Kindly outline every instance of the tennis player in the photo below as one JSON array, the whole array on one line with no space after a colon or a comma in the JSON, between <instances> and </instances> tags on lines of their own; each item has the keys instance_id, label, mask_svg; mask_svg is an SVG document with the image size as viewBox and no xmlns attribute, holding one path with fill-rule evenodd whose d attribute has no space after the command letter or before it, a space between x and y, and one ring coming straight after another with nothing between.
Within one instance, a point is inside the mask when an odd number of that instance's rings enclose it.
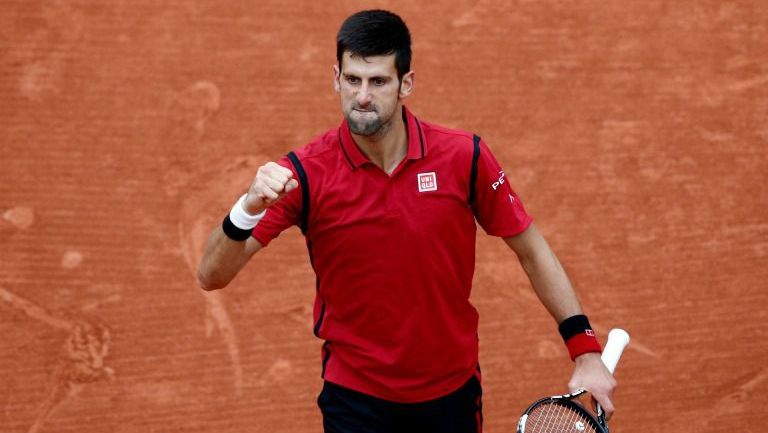
<instances>
[{"instance_id":1,"label":"tennis player","mask_svg":"<svg viewBox=\"0 0 768 433\"><path fill-rule=\"evenodd\" d=\"M616 383L600 359L601 348L560 263L532 222L504 172L484 141L474 134L423 121L403 105L414 89L415 75L411 68L411 36L402 18L385 10L367 10L352 15L342 25L337 36L337 61L333 68L335 92L339 93L343 118L341 124L277 161L260 166L250 187L211 235L198 271L199 283L204 290L223 289L252 257L289 226L301 227L317 279L313 332L324 341L321 354L324 385L318 399L326 432L357 433L407 432L466 433L482 431L481 379L478 358L478 313L469 301L475 260L476 221L490 235L500 236L517 255L542 303L556 320L575 367L568 387L589 389L608 414L614 411L611 396Z\"/></svg>"}]
</instances>

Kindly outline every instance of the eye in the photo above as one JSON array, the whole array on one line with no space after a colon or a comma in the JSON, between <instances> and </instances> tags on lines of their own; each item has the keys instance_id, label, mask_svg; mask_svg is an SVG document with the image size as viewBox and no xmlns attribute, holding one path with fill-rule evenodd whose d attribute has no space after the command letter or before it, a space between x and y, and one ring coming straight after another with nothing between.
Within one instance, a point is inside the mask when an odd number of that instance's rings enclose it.
<instances>
[{"instance_id":1,"label":"eye","mask_svg":"<svg viewBox=\"0 0 768 433\"><path fill-rule=\"evenodd\" d=\"M352 76L346 76L346 79L349 84L357 84L360 82L359 78Z\"/></svg>"},{"instance_id":2,"label":"eye","mask_svg":"<svg viewBox=\"0 0 768 433\"><path fill-rule=\"evenodd\" d=\"M386 80L383 78L375 78L373 81L376 86L382 86L386 84Z\"/></svg>"}]
</instances>

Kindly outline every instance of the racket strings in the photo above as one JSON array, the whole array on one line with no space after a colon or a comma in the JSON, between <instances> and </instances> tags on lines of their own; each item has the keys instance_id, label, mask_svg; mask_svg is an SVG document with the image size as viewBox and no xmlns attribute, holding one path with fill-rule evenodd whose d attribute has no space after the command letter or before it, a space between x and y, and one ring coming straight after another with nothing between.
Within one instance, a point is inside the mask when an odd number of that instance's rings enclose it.
<instances>
[{"instance_id":1,"label":"racket strings","mask_svg":"<svg viewBox=\"0 0 768 433\"><path fill-rule=\"evenodd\" d=\"M575 426L575 422L578 416L574 411L570 410L563 406L557 405L549 405L545 407L551 409L545 411L542 424L543 432L550 433L565 432L569 426Z\"/></svg>"},{"instance_id":2,"label":"racket strings","mask_svg":"<svg viewBox=\"0 0 768 433\"><path fill-rule=\"evenodd\" d=\"M529 414L525 426L525 433L598 433L589 418L582 414L578 410L560 404L549 403L540 405L532 410Z\"/></svg>"}]
</instances>

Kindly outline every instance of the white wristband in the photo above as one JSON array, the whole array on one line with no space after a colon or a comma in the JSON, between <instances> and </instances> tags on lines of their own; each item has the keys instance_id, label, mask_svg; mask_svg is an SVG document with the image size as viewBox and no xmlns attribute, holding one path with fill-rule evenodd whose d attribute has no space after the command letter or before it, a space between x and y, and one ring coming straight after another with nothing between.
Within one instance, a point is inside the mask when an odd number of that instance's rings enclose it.
<instances>
[{"instance_id":1,"label":"white wristband","mask_svg":"<svg viewBox=\"0 0 768 433\"><path fill-rule=\"evenodd\" d=\"M238 228L244 230L252 230L264 216L266 213L266 209L256 215L252 215L246 212L243 206L243 204L247 196L247 193L242 195L232 208L229 215L232 223Z\"/></svg>"}]
</instances>

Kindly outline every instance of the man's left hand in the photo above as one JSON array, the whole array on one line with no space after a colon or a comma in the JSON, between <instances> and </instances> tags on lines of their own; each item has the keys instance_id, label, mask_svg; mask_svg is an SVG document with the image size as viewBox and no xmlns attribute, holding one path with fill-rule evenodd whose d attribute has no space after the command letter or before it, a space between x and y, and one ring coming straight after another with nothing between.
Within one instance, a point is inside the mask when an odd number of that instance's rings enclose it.
<instances>
[{"instance_id":1,"label":"man's left hand","mask_svg":"<svg viewBox=\"0 0 768 433\"><path fill-rule=\"evenodd\" d=\"M594 400L599 403L606 415L606 419L610 419L615 409L612 401L613 393L617 384L613 376L608 370L602 360L600 354L595 352L582 354L575 359L575 365L574 372L568 384L570 392L573 392L580 388L583 388L590 392Z\"/></svg>"}]
</instances>

